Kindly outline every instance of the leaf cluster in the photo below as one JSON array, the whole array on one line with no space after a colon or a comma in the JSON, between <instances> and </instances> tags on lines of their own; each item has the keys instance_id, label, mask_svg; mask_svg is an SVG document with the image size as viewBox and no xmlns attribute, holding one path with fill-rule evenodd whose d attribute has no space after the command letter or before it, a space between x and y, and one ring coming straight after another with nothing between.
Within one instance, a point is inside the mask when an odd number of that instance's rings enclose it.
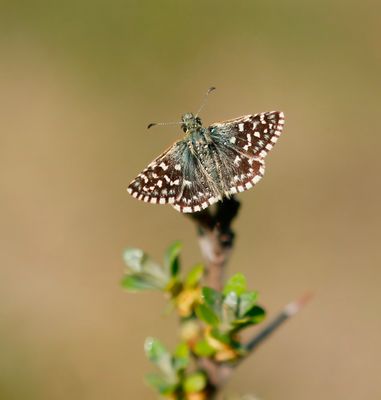
<instances>
[{"instance_id":1,"label":"leaf cluster","mask_svg":"<svg viewBox=\"0 0 381 400\"><path fill-rule=\"evenodd\" d=\"M180 259L181 243L175 242L166 249L162 265L155 262L141 249L129 248L123 253L126 266L125 274L121 283L126 290L134 292L149 290L163 291L169 301L170 307L176 311L180 319L180 330L181 342L172 355L157 339L150 338L146 339L145 350L148 358L158 368L159 372L147 375L147 381L160 395L173 400L201 400L206 398L211 385L207 372L203 369L201 360L207 359L215 363L235 363L246 354L239 334L243 329L260 323L265 317L265 310L257 304L258 293L247 289L246 277L242 274L236 274L228 280L221 292L202 285L205 269L202 264L195 265L182 277Z\"/></svg>"}]
</instances>

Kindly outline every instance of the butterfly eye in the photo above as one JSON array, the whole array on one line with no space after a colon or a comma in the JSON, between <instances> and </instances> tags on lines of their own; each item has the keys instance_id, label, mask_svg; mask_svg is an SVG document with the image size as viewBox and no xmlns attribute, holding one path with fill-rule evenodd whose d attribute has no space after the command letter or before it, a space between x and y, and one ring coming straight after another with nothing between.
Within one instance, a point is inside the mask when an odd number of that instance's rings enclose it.
<instances>
[{"instance_id":1,"label":"butterfly eye","mask_svg":"<svg viewBox=\"0 0 381 400\"><path fill-rule=\"evenodd\" d=\"M186 124L182 124L181 127L184 132L186 132L187 131Z\"/></svg>"}]
</instances>

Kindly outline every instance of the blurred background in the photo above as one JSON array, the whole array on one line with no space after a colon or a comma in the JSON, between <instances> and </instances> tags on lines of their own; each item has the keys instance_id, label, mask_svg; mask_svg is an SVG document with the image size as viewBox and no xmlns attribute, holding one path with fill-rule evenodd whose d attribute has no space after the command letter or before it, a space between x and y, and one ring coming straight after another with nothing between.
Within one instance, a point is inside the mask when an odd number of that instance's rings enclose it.
<instances>
[{"instance_id":1,"label":"blurred background","mask_svg":"<svg viewBox=\"0 0 381 400\"><path fill-rule=\"evenodd\" d=\"M122 251L127 246L141 247L160 260L166 245L177 239L184 241L183 264L189 266L201 259L192 223L170 207L148 205L129 197L125 188L141 169L183 133L176 127L158 127L148 133L145 126L152 121L177 121L184 112L196 110L208 86L217 86L202 114L204 124L276 108L286 113L286 127L282 138L268 157L266 177L255 189L241 194L242 211L235 225L238 237L228 273L247 273L251 288L258 289L270 316L307 290L315 292L314 301L273 336L236 373L226 389L227 393L254 393L266 400L381 399L380 372L381 285L380 252L380 178L381 2L369 0L277 1L125 0L1 1L0 13L0 399L56 400L155 399L155 395L143 384L143 374L152 370L143 353L144 337L155 335L171 348L177 341L176 318L163 316L164 300L156 293L129 295L118 285L123 272Z\"/></svg>"}]
</instances>

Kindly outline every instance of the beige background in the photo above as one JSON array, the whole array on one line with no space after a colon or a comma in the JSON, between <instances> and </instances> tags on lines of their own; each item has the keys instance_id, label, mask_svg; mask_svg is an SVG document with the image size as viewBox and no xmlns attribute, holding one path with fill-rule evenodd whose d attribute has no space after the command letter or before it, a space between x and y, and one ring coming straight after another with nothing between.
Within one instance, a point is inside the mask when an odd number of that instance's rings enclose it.
<instances>
[{"instance_id":1,"label":"beige background","mask_svg":"<svg viewBox=\"0 0 381 400\"><path fill-rule=\"evenodd\" d=\"M381 305L380 230L380 127L381 7L379 1L225 1L100 1L72 0L58 2L42 1L2 1L0 10L0 399L59 400L154 399L153 393L143 385L143 374L153 369L145 359L142 346L145 336L154 335L172 347L177 339L175 316L163 317L164 300L157 294L128 295L118 286L123 267L121 256L124 246L142 247L159 259L166 246L177 238L184 242L184 264L188 267L200 259L192 223L169 207L148 205L134 200L125 190L130 180L157 155L182 134L178 128L158 128L147 133L145 126L152 121L177 121L183 112L196 110L207 87L218 86L202 114L205 124L253 112L280 109L286 113L286 131L267 160L266 177L255 189L240 195L244 207L235 225L239 237L229 272L245 272L252 288L258 289L271 316L286 303L307 290L315 291L315 300L243 365L226 388L229 393L255 393L266 400L379 399Z\"/></svg>"}]
</instances>

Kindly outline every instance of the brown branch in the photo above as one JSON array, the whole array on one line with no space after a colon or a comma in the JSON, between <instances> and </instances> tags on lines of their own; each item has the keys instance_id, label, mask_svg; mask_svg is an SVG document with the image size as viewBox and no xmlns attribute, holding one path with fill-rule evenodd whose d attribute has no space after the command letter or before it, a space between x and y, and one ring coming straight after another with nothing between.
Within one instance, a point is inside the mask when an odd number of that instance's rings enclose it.
<instances>
[{"instance_id":1,"label":"brown branch","mask_svg":"<svg viewBox=\"0 0 381 400\"><path fill-rule=\"evenodd\" d=\"M221 290L223 285L225 266L233 248L235 235L231 227L232 222L237 215L239 210L240 204L234 197L229 199L225 199L217 204L215 211L213 213L209 208L201 212L190 214L191 218L196 222L201 251L206 263L206 267L207 275L206 284L211 287L217 290Z\"/></svg>"},{"instance_id":2,"label":"brown branch","mask_svg":"<svg viewBox=\"0 0 381 400\"><path fill-rule=\"evenodd\" d=\"M300 298L286 305L282 311L266 326L249 341L245 346L248 354L252 352L261 344L281 326L290 318L296 314L310 301L312 297L312 293L306 293Z\"/></svg>"},{"instance_id":3,"label":"brown branch","mask_svg":"<svg viewBox=\"0 0 381 400\"><path fill-rule=\"evenodd\" d=\"M225 267L233 248L235 236L231 226L233 221L237 215L240 207L240 202L233 197L229 199L225 199L217 204L214 212L209 208L201 212L190 214L190 216L196 223L201 251L206 264L206 285L216 290L223 290ZM231 372L231 367L223 365L206 358L199 359L200 367L204 369L208 375L211 385L209 392L209 399L216 398L222 385L227 379Z\"/></svg>"}]
</instances>

